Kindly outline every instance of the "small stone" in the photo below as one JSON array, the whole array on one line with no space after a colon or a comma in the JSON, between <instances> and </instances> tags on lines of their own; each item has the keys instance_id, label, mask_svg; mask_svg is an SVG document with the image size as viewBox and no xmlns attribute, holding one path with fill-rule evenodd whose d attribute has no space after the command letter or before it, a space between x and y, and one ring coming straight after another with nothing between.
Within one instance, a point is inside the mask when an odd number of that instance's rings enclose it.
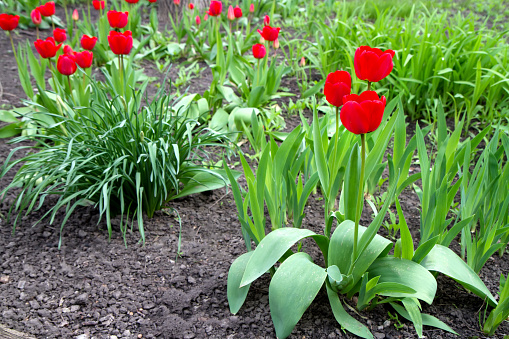
<instances>
[{"instance_id":1,"label":"small stone","mask_svg":"<svg viewBox=\"0 0 509 339\"><path fill-rule=\"evenodd\" d=\"M143 336L142 334L138 334L137 338L141 339Z\"/></svg>"},{"instance_id":2,"label":"small stone","mask_svg":"<svg viewBox=\"0 0 509 339\"><path fill-rule=\"evenodd\" d=\"M116 335L112 335L108 338L111 339L118 339L118 338Z\"/></svg>"},{"instance_id":3,"label":"small stone","mask_svg":"<svg viewBox=\"0 0 509 339\"><path fill-rule=\"evenodd\" d=\"M88 301L89 297L88 293L83 293L79 295L78 295L75 300L75 304L80 305L86 305L87 301Z\"/></svg>"},{"instance_id":4,"label":"small stone","mask_svg":"<svg viewBox=\"0 0 509 339\"><path fill-rule=\"evenodd\" d=\"M62 308L62 313L70 313L71 312L70 308L64 307L66 308Z\"/></svg>"},{"instance_id":5,"label":"small stone","mask_svg":"<svg viewBox=\"0 0 509 339\"><path fill-rule=\"evenodd\" d=\"M27 324L30 328L31 327L37 328L42 326L41 322L36 318L33 318L29 320L28 319Z\"/></svg>"},{"instance_id":6,"label":"small stone","mask_svg":"<svg viewBox=\"0 0 509 339\"><path fill-rule=\"evenodd\" d=\"M10 276L8 275L4 275L6 276L0 276L0 283L3 283L4 284L9 282L10 278Z\"/></svg>"},{"instance_id":7,"label":"small stone","mask_svg":"<svg viewBox=\"0 0 509 339\"><path fill-rule=\"evenodd\" d=\"M85 333L86 334L82 334L76 337L75 339L89 339L89 335Z\"/></svg>"},{"instance_id":8,"label":"small stone","mask_svg":"<svg viewBox=\"0 0 509 339\"><path fill-rule=\"evenodd\" d=\"M383 324L384 329L385 328L390 326L391 324L390 320L386 320Z\"/></svg>"},{"instance_id":9,"label":"small stone","mask_svg":"<svg viewBox=\"0 0 509 339\"><path fill-rule=\"evenodd\" d=\"M143 303L143 309L148 310L149 310L155 307L155 304L153 302L149 301Z\"/></svg>"},{"instance_id":10,"label":"small stone","mask_svg":"<svg viewBox=\"0 0 509 339\"><path fill-rule=\"evenodd\" d=\"M382 330L385 328L383 327L385 326L381 325L377 327L378 330Z\"/></svg>"},{"instance_id":11,"label":"small stone","mask_svg":"<svg viewBox=\"0 0 509 339\"><path fill-rule=\"evenodd\" d=\"M189 276L188 279L187 279L190 284L195 284L196 282L196 281L193 277Z\"/></svg>"},{"instance_id":12,"label":"small stone","mask_svg":"<svg viewBox=\"0 0 509 339\"><path fill-rule=\"evenodd\" d=\"M6 310L2 312L2 318L7 319L15 319L17 317L15 312L12 310Z\"/></svg>"},{"instance_id":13,"label":"small stone","mask_svg":"<svg viewBox=\"0 0 509 339\"><path fill-rule=\"evenodd\" d=\"M80 306L78 305L72 305L70 309L71 312L76 312L80 310Z\"/></svg>"},{"instance_id":14,"label":"small stone","mask_svg":"<svg viewBox=\"0 0 509 339\"><path fill-rule=\"evenodd\" d=\"M130 330L125 330L122 334L123 337L130 337L131 335L131 334Z\"/></svg>"},{"instance_id":15,"label":"small stone","mask_svg":"<svg viewBox=\"0 0 509 339\"><path fill-rule=\"evenodd\" d=\"M26 285L26 281L20 280L22 281L19 281L17 286L19 290L20 289L24 289L25 285Z\"/></svg>"},{"instance_id":16,"label":"small stone","mask_svg":"<svg viewBox=\"0 0 509 339\"><path fill-rule=\"evenodd\" d=\"M39 309L40 307L39 303L35 300L31 300L29 303L31 308L35 310Z\"/></svg>"},{"instance_id":17,"label":"small stone","mask_svg":"<svg viewBox=\"0 0 509 339\"><path fill-rule=\"evenodd\" d=\"M379 339L383 339L387 336L383 333L377 332L374 333L375 338Z\"/></svg>"},{"instance_id":18,"label":"small stone","mask_svg":"<svg viewBox=\"0 0 509 339\"><path fill-rule=\"evenodd\" d=\"M205 330L208 334L213 331L213 326L209 325L208 325Z\"/></svg>"},{"instance_id":19,"label":"small stone","mask_svg":"<svg viewBox=\"0 0 509 339\"><path fill-rule=\"evenodd\" d=\"M195 338L195 334L189 331L185 333L183 337L183 339L191 339Z\"/></svg>"},{"instance_id":20,"label":"small stone","mask_svg":"<svg viewBox=\"0 0 509 339\"><path fill-rule=\"evenodd\" d=\"M78 232L78 236L81 238L83 238L87 236L87 232L83 231L84 230L79 230Z\"/></svg>"}]
</instances>

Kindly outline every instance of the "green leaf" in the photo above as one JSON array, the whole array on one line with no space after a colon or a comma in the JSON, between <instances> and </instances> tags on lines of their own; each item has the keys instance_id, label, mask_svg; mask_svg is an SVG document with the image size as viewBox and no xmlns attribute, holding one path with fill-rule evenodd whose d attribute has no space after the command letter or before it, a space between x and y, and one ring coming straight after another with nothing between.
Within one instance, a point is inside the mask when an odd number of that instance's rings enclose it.
<instances>
[{"instance_id":1,"label":"green leaf","mask_svg":"<svg viewBox=\"0 0 509 339\"><path fill-rule=\"evenodd\" d=\"M478 276L466 263L451 250L448 248L437 244L428 254L420 264L429 271L434 271L439 272L450 277L475 294L483 299L488 299L489 304L493 306L497 305L496 301L480 278Z\"/></svg>"},{"instance_id":2,"label":"green leaf","mask_svg":"<svg viewBox=\"0 0 509 339\"><path fill-rule=\"evenodd\" d=\"M0 129L0 138L9 138L20 134L21 132L22 123L20 122L16 122L18 123L12 123L1 128Z\"/></svg>"},{"instance_id":3,"label":"green leaf","mask_svg":"<svg viewBox=\"0 0 509 339\"><path fill-rule=\"evenodd\" d=\"M305 91L301 96L301 99L305 99L306 98L314 95L318 93L322 88L325 82L325 80L322 80L314 85L310 88Z\"/></svg>"},{"instance_id":4,"label":"green leaf","mask_svg":"<svg viewBox=\"0 0 509 339\"><path fill-rule=\"evenodd\" d=\"M293 329L304 313L316 296L321 288L327 275L323 268L313 263L310 256L306 253L300 252L289 257L278 269L272 279L269 288L269 302L271 315L278 338L285 338L290 335Z\"/></svg>"},{"instance_id":5,"label":"green leaf","mask_svg":"<svg viewBox=\"0 0 509 339\"><path fill-rule=\"evenodd\" d=\"M404 298L401 300L410 317L410 318L419 337L419 338L423 337L422 330L423 332L423 326L422 315L420 311L420 306L418 302L415 298Z\"/></svg>"},{"instance_id":6,"label":"green leaf","mask_svg":"<svg viewBox=\"0 0 509 339\"><path fill-rule=\"evenodd\" d=\"M368 339L372 339L373 336L367 327L348 314L344 309L339 298L338 294L332 290L328 285L327 288L327 292L330 304L335 318L340 325L348 331L360 337Z\"/></svg>"},{"instance_id":7,"label":"green leaf","mask_svg":"<svg viewBox=\"0 0 509 339\"><path fill-rule=\"evenodd\" d=\"M399 219L400 234L401 238L402 257L403 259L412 260L414 253L413 240L400 205L399 201L396 197L396 203L397 211Z\"/></svg>"},{"instance_id":8,"label":"green leaf","mask_svg":"<svg viewBox=\"0 0 509 339\"><path fill-rule=\"evenodd\" d=\"M311 231L306 229L286 228L282 228L273 231L263 238L255 250L247 265L246 270L242 279L241 286L249 284L258 278L266 272L297 242L307 237L311 237L315 240L326 257L328 243L328 239L324 236L318 235Z\"/></svg>"},{"instance_id":9,"label":"green leaf","mask_svg":"<svg viewBox=\"0 0 509 339\"><path fill-rule=\"evenodd\" d=\"M435 317L427 314L421 314L422 320L422 324L426 326L431 326L437 328L439 328L445 331L458 335L458 333L454 331L454 330L444 323ZM401 306L395 303L391 302L390 305L404 318L411 321L411 318L407 311Z\"/></svg>"},{"instance_id":10,"label":"green leaf","mask_svg":"<svg viewBox=\"0 0 509 339\"><path fill-rule=\"evenodd\" d=\"M206 171L201 171L189 179L189 180L178 194L172 197L171 196L171 200L177 199L188 195L213 190L224 187L229 183L225 170L208 170ZM232 171L233 175L236 181L240 176L242 172L236 171Z\"/></svg>"},{"instance_id":11,"label":"green leaf","mask_svg":"<svg viewBox=\"0 0 509 339\"><path fill-rule=\"evenodd\" d=\"M359 186L361 167L361 160L359 148L357 144L355 144L350 155L345 175L344 192L344 212L345 218L351 220L355 220L356 216L357 204L359 192Z\"/></svg>"},{"instance_id":12,"label":"green leaf","mask_svg":"<svg viewBox=\"0 0 509 339\"><path fill-rule=\"evenodd\" d=\"M236 314L242 306L246 298L247 294L249 290L250 284L240 287L240 283L246 267L247 263L254 252L250 251L240 256L234 261L230 267L228 275L227 284L227 297L229 305L230 311L232 314Z\"/></svg>"},{"instance_id":13,"label":"green leaf","mask_svg":"<svg viewBox=\"0 0 509 339\"><path fill-rule=\"evenodd\" d=\"M354 229L355 225L353 221L349 220L344 220L335 230L330 240L328 260L328 266L337 265L339 270L344 273L349 272L352 258L354 233ZM388 240L377 234L370 243L362 255L357 260L352 271L353 279L342 291L346 293L357 283L376 258L382 254L387 252L392 248L392 243ZM359 237L366 231L365 227L359 225Z\"/></svg>"},{"instance_id":14,"label":"green leaf","mask_svg":"<svg viewBox=\"0 0 509 339\"><path fill-rule=\"evenodd\" d=\"M437 287L437 284L435 279L431 273L420 265L414 262L409 260L390 257L384 257L376 260L373 263L368 269L369 275L374 277L380 275L379 283L388 282L395 282L409 287L415 290L416 292L412 294L402 293L395 293L390 296L397 297L414 297L422 300L429 304L433 302Z\"/></svg>"}]
</instances>

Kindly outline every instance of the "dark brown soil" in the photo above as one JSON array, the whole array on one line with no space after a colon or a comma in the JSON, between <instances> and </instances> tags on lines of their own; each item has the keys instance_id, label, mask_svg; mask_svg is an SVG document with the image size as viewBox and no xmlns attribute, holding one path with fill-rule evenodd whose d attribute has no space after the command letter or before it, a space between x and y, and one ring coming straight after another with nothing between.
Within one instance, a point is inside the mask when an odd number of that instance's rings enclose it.
<instances>
[{"instance_id":1,"label":"dark brown soil","mask_svg":"<svg viewBox=\"0 0 509 339\"><path fill-rule=\"evenodd\" d=\"M59 213L53 225L45 221L32 228L44 211L23 217L13 235L11 223L2 218L0 228L0 322L10 328L44 338L275 338L268 302L269 276L264 276L253 284L243 307L237 315L230 314L226 294L227 273L230 265L245 249L231 191L218 190L211 193L194 195L172 203L182 219L182 252L177 254L179 222L173 215L161 211L145 222L147 244L140 244L138 232L127 233L127 248L120 232L115 232L109 240L104 222L98 222L98 211L90 207L78 209L65 225L61 250L57 249L63 213ZM483 337L478 320L486 308L482 301L448 278L439 276L437 294L433 306L423 305L423 312L434 315L457 331L461 338ZM341 330L334 318L325 293L321 291L292 333L291 338L351 338L355 336ZM376 338L417 338L411 322L390 320L388 314L392 309L378 306L372 311L354 316L368 326ZM18 79L16 67L8 41L3 34L0 40L0 77L4 90L2 103L17 107L25 96ZM501 273L507 274L509 268L507 252L503 258L493 257L482 270L481 277L494 296L498 291L498 279ZM418 241L420 216L417 196L410 190L402 192L400 201L413 236ZM323 233L323 200L317 195L310 197L303 226L319 233ZM210 84L211 75L206 72L190 83L189 93L202 93ZM438 338L456 337L441 330L426 328L424 336ZM4 160L14 146L0 139L0 159ZM0 212L6 216L15 196L11 193L0 205ZM147 76L162 77L161 73L149 64L143 64ZM509 333L509 325L505 321L495 335L500 338ZM287 117L287 129L299 123L299 117ZM298 94L295 82L287 79L283 85ZM0 189L6 187L14 173L10 172L0 184ZM35 39L33 32L20 32L21 38ZM362 220L367 225L371 218L366 208ZM316 254L311 243L304 243ZM113 224L118 228L119 218Z\"/></svg>"}]
</instances>

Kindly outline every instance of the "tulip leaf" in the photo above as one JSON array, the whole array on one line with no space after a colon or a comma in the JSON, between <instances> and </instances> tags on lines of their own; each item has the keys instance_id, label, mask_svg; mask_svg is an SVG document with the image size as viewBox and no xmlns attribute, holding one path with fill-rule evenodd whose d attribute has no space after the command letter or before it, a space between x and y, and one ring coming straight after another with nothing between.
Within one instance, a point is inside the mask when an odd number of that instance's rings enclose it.
<instances>
[{"instance_id":1,"label":"tulip leaf","mask_svg":"<svg viewBox=\"0 0 509 339\"><path fill-rule=\"evenodd\" d=\"M427 314L421 314L422 320L422 324L426 326L431 326L437 328L439 328L445 331L458 335L458 333L456 332L446 324L441 321L435 317ZM395 303L391 302L390 305L404 318L411 321L411 318L409 314L405 309L404 307Z\"/></svg>"},{"instance_id":2,"label":"tulip leaf","mask_svg":"<svg viewBox=\"0 0 509 339\"><path fill-rule=\"evenodd\" d=\"M437 282L431 273L421 265L409 260L392 257L384 257L375 260L368 270L370 277L380 276L379 283L392 282L401 284L409 287L415 290L415 293L402 293L396 292L384 295L395 297L414 297L422 300L429 304L433 302L437 287Z\"/></svg>"},{"instance_id":3,"label":"tulip leaf","mask_svg":"<svg viewBox=\"0 0 509 339\"><path fill-rule=\"evenodd\" d=\"M213 190L224 187L229 183L225 170L219 169L221 170L211 170L201 171L192 176L188 181L184 182L184 187L179 192L179 194L172 196L170 200L172 200L184 197L188 195ZM241 172L237 171L231 171L235 180L236 180L241 176Z\"/></svg>"},{"instance_id":4,"label":"tulip leaf","mask_svg":"<svg viewBox=\"0 0 509 339\"><path fill-rule=\"evenodd\" d=\"M327 292L329 300L334 316L337 321L343 328L352 333L360 337L368 339L372 339L373 336L367 327L351 316L345 311L337 293L332 290L328 285L327 288Z\"/></svg>"},{"instance_id":5,"label":"tulip leaf","mask_svg":"<svg viewBox=\"0 0 509 339\"><path fill-rule=\"evenodd\" d=\"M498 304L478 275L459 257L451 250L449 248L437 244L428 254L420 264L429 271L439 272L450 277L459 283L468 290L472 292L483 299L488 299L489 304L493 306Z\"/></svg>"},{"instance_id":6,"label":"tulip leaf","mask_svg":"<svg viewBox=\"0 0 509 339\"><path fill-rule=\"evenodd\" d=\"M232 314L236 314L242 306L245 300L250 287L250 284L240 288L240 283L246 267L247 263L254 252L250 251L240 256L234 261L230 267L228 275L227 284L227 297L229 305L230 311Z\"/></svg>"},{"instance_id":7,"label":"tulip leaf","mask_svg":"<svg viewBox=\"0 0 509 339\"><path fill-rule=\"evenodd\" d=\"M243 277L241 283L241 287L251 283L265 273L297 242L308 237L312 237L316 242L326 257L328 245L328 239L324 236L315 234L313 231L305 229L289 228L281 228L273 231L263 238L258 245L248 263Z\"/></svg>"},{"instance_id":8,"label":"tulip leaf","mask_svg":"<svg viewBox=\"0 0 509 339\"><path fill-rule=\"evenodd\" d=\"M352 259L354 232L354 222L350 220L346 220L337 226L330 240L328 260L328 266L336 265L341 272L345 273L349 271ZM389 252L392 246L392 242L377 234L369 244L363 254L356 261L352 272L353 280L341 291L345 293L355 286L360 279L376 258ZM364 226L359 226L359 238L366 230Z\"/></svg>"},{"instance_id":9,"label":"tulip leaf","mask_svg":"<svg viewBox=\"0 0 509 339\"><path fill-rule=\"evenodd\" d=\"M300 252L293 255L283 262L272 278L269 288L269 302L271 315L278 338L285 338L290 335L293 329L320 290L327 276L325 269L313 263L311 257L304 252Z\"/></svg>"}]
</instances>

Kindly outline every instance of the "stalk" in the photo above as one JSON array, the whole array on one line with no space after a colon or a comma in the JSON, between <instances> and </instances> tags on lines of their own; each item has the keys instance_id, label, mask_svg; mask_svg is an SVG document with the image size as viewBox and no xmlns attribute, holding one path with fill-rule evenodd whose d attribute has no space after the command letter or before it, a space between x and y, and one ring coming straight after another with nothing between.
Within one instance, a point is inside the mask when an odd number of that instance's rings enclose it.
<instances>
[{"instance_id":1,"label":"stalk","mask_svg":"<svg viewBox=\"0 0 509 339\"><path fill-rule=\"evenodd\" d=\"M365 138L365 134L361 134L361 172L359 184L359 190L357 199L356 210L355 226L354 233L353 255L352 268L353 266L353 262L357 259L358 231L362 208L362 201L364 184L365 166L365 157L366 151ZM369 87L369 82L368 85Z\"/></svg>"},{"instance_id":2,"label":"stalk","mask_svg":"<svg viewBox=\"0 0 509 339\"><path fill-rule=\"evenodd\" d=\"M18 60L16 51L13 41L12 35L10 31L7 31L7 33L9 36L13 52L16 60Z\"/></svg>"},{"instance_id":3,"label":"stalk","mask_svg":"<svg viewBox=\"0 0 509 339\"><path fill-rule=\"evenodd\" d=\"M336 106L336 139L338 139L339 135L339 108L340 107Z\"/></svg>"}]
</instances>

